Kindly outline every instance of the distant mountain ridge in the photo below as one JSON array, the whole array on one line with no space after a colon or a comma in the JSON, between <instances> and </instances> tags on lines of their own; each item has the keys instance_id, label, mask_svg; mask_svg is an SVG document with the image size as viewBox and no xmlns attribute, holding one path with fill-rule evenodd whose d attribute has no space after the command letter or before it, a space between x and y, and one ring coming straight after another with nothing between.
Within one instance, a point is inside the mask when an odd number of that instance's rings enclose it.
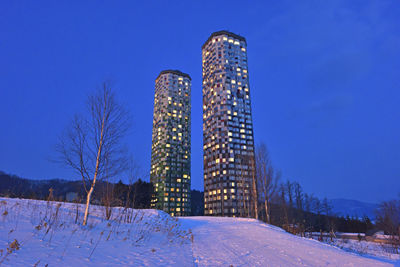
<instances>
[{"instance_id":1,"label":"distant mountain ridge","mask_svg":"<svg viewBox=\"0 0 400 267\"><path fill-rule=\"evenodd\" d=\"M379 206L379 204L375 203L362 202L362 201L347 199L332 199L331 198L330 203L332 207L332 212L339 216L346 216L360 218L367 216L372 220L375 220L376 216L375 212L376 210Z\"/></svg>"}]
</instances>

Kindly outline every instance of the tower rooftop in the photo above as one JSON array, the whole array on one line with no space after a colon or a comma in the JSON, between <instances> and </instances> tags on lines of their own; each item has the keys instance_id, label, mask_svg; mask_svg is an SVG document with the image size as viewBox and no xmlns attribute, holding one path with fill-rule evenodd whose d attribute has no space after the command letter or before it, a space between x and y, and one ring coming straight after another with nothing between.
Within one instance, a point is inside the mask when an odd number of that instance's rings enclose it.
<instances>
[{"instance_id":1,"label":"tower rooftop","mask_svg":"<svg viewBox=\"0 0 400 267\"><path fill-rule=\"evenodd\" d=\"M164 70L160 72L156 79L157 80L161 75L170 73L173 74L185 77L189 79L190 81L191 79L190 75L182 72L178 70Z\"/></svg>"},{"instance_id":2,"label":"tower rooftop","mask_svg":"<svg viewBox=\"0 0 400 267\"><path fill-rule=\"evenodd\" d=\"M219 36L222 35L226 35L233 38L237 39L246 43L246 39L244 37L233 33L225 30L220 30L222 31L219 31L212 33L205 43L202 46L202 50L207 44L207 43L211 41L213 37Z\"/></svg>"}]
</instances>

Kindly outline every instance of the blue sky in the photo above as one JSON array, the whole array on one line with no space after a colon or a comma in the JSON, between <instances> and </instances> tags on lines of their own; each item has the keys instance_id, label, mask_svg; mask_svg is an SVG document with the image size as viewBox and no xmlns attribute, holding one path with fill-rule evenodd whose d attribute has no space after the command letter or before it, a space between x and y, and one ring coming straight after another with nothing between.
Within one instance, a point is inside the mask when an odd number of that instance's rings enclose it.
<instances>
[{"instance_id":1,"label":"blue sky","mask_svg":"<svg viewBox=\"0 0 400 267\"><path fill-rule=\"evenodd\" d=\"M274 165L282 171L284 179L299 181L306 191L321 197L354 199L375 202L398 197L400 192L400 6L398 1L195 1L140 1L1 1L0 7L0 170L34 179L55 178L75 179L75 175L68 170L48 161L55 155L54 148L58 137L76 112L83 110L86 97L104 80L113 80L119 97L132 112L134 125L127 144L141 166L143 177L149 179L154 80L162 69L178 69L192 75L192 188L202 189L202 141L201 46L212 32L225 29L246 37L248 45L249 72L256 143L264 141L269 148Z\"/></svg>"}]
</instances>

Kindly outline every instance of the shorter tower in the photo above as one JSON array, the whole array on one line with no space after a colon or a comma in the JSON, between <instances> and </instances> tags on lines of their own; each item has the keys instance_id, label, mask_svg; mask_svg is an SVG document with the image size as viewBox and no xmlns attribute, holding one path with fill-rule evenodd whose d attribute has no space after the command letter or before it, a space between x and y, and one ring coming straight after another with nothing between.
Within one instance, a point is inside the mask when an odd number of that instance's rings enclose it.
<instances>
[{"instance_id":1,"label":"shorter tower","mask_svg":"<svg viewBox=\"0 0 400 267\"><path fill-rule=\"evenodd\" d=\"M190 140L191 136L190 122L191 118L191 77L187 74L181 72L177 70L164 70L157 77L155 83L154 111L153 116L152 147L150 179L154 186L154 195L152 207L162 210L174 216L185 216L190 215L191 209L191 144Z\"/></svg>"}]
</instances>

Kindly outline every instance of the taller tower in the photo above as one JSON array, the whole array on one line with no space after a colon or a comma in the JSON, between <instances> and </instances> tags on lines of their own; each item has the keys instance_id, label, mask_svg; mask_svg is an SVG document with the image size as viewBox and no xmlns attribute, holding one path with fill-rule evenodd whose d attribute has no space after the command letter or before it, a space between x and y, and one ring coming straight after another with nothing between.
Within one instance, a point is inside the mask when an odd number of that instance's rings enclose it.
<instances>
[{"instance_id":1,"label":"taller tower","mask_svg":"<svg viewBox=\"0 0 400 267\"><path fill-rule=\"evenodd\" d=\"M247 217L251 215L252 209L250 203L251 191L255 168L254 155L253 127L251 109L247 56L247 45L244 37L225 31L220 31L212 34L202 47L203 85L203 122L204 166L204 183L205 215L230 216L238 216Z\"/></svg>"},{"instance_id":2,"label":"taller tower","mask_svg":"<svg viewBox=\"0 0 400 267\"><path fill-rule=\"evenodd\" d=\"M160 73L156 79L155 86L154 108L153 119L151 164L150 179L154 186L154 198L151 206L177 216L183 216L190 215L191 209L191 184L190 180L191 168L191 144L190 140L191 132L190 126L191 114L191 77L187 74L181 72L177 70L165 70Z\"/></svg>"}]
</instances>

